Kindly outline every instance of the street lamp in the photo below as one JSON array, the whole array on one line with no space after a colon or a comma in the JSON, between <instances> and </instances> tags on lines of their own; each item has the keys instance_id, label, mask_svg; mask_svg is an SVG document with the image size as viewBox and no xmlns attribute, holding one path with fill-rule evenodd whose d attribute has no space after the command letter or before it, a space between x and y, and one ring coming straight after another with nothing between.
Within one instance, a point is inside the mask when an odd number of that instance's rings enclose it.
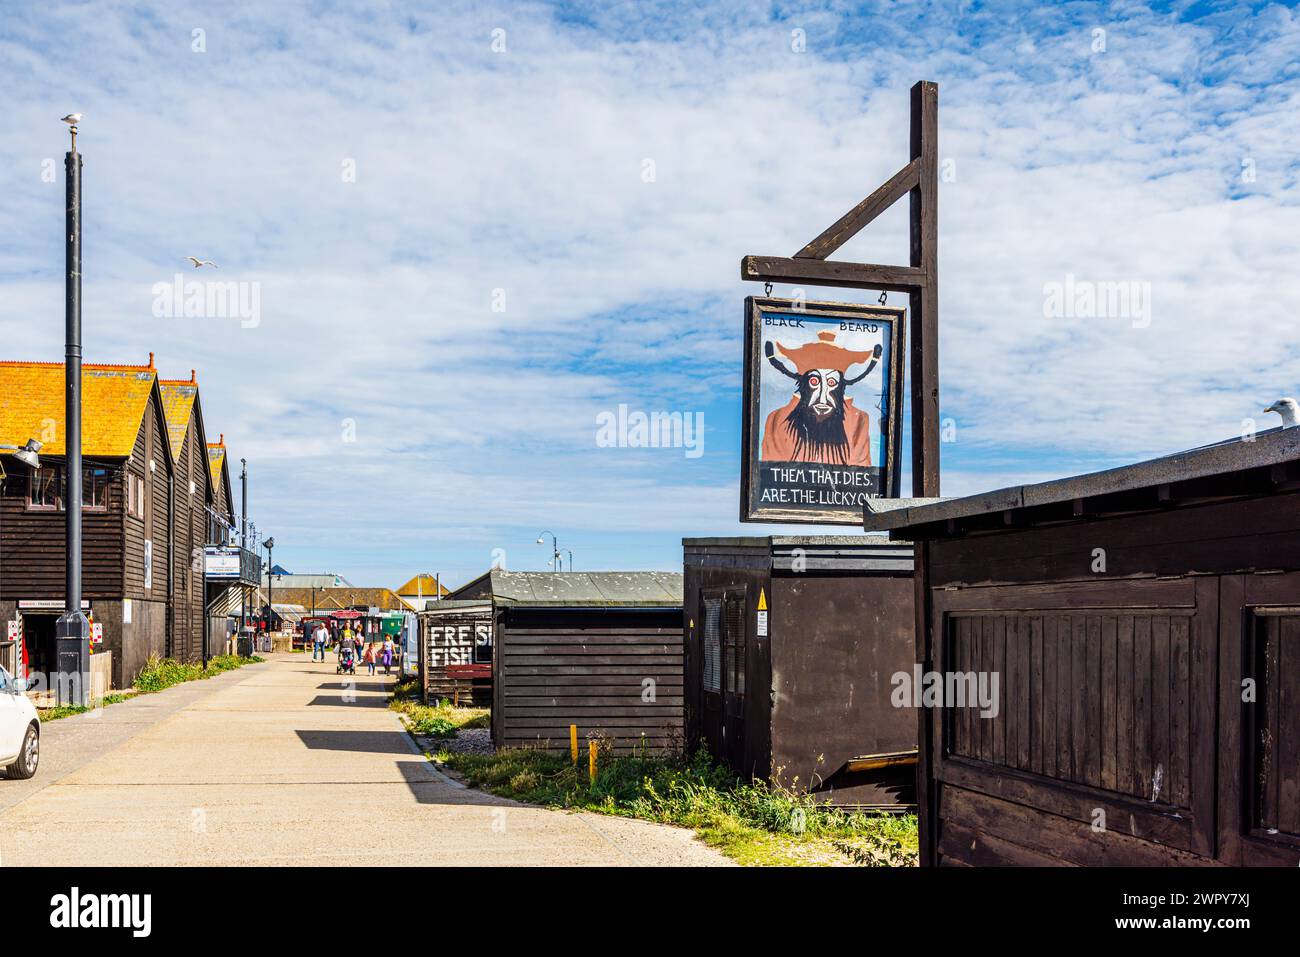
<instances>
[{"instance_id":1,"label":"street lamp","mask_svg":"<svg viewBox=\"0 0 1300 957\"><path fill-rule=\"evenodd\" d=\"M35 470L41 466L38 453L43 444L34 439L29 439L23 447L0 443L0 451L12 452L14 458ZM0 479L4 478L6 473L0 463Z\"/></svg>"},{"instance_id":2,"label":"street lamp","mask_svg":"<svg viewBox=\"0 0 1300 957\"><path fill-rule=\"evenodd\" d=\"M82 572L82 458L81 397L82 361L81 294L82 259L80 194L82 159L76 148L76 136L81 113L71 113L61 119L70 126L71 146L65 157L66 200L65 213L65 425L66 447L65 517L66 525L66 609L56 622L57 704L67 706L88 706L90 702L89 675L89 621L81 610Z\"/></svg>"},{"instance_id":3,"label":"street lamp","mask_svg":"<svg viewBox=\"0 0 1300 957\"><path fill-rule=\"evenodd\" d=\"M548 530L543 530L536 540L536 544L544 544L544 537L550 535L552 542L552 547L553 553L551 562L553 569L557 572L561 570L561 557L556 536Z\"/></svg>"},{"instance_id":4,"label":"street lamp","mask_svg":"<svg viewBox=\"0 0 1300 957\"><path fill-rule=\"evenodd\" d=\"M262 544L268 551L267 596L266 620L268 635L270 631L273 613L273 548L275 543L273 537L269 537Z\"/></svg>"},{"instance_id":5,"label":"street lamp","mask_svg":"<svg viewBox=\"0 0 1300 957\"><path fill-rule=\"evenodd\" d=\"M571 573L573 570L573 554L571 550L566 548L567 549L562 550L567 554L568 558L568 569Z\"/></svg>"}]
</instances>

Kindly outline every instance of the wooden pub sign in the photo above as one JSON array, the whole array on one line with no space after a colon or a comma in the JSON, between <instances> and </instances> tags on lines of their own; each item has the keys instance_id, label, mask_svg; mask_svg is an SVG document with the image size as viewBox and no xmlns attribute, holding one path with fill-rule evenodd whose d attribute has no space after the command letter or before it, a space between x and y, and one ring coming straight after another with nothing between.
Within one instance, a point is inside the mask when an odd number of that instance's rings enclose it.
<instances>
[{"instance_id":1,"label":"wooden pub sign","mask_svg":"<svg viewBox=\"0 0 1300 957\"><path fill-rule=\"evenodd\" d=\"M859 524L867 498L898 495L900 422L904 311L878 306L747 297L741 520Z\"/></svg>"},{"instance_id":2,"label":"wooden pub sign","mask_svg":"<svg viewBox=\"0 0 1300 957\"><path fill-rule=\"evenodd\" d=\"M765 283L765 296L745 299L745 366L740 521L860 525L869 499L901 495L901 418L905 362L910 389L911 495L919 499L939 496L939 433L937 232L938 96L935 83L919 82L911 90L910 160L900 170L791 257L747 255L741 259L741 279ZM831 260L829 256L896 202L907 197L909 209L909 263L904 266ZM827 286L880 292L880 305L804 301L801 286ZM796 299L770 298L773 283L794 285ZM889 292L907 295L906 309L887 307Z\"/></svg>"}]
</instances>

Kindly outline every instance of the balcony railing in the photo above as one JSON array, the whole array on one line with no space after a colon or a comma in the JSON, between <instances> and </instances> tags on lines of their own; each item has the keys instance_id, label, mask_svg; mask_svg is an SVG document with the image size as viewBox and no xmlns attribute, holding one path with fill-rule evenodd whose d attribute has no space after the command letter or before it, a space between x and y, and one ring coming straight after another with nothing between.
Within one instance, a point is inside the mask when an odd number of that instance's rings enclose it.
<instances>
[{"instance_id":1,"label":"balcony railing","mask_svg":"<svg viewBox=\"0 0 1300 957\"><path fill-rule=\"evenodd\" d=\"M211 582L225 582L256 585L260 582L262 573L262 561L259 554L253 551L235 546L208 545L205 549L205 579Z\"/></svg>"}]
</instances>

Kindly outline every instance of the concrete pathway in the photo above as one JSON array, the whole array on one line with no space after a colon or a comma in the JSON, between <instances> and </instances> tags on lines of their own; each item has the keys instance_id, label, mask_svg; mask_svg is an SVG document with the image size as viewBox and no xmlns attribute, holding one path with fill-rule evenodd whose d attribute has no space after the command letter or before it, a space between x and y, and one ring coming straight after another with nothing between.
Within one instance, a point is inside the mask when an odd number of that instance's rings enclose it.
<instances>
[{"instance_id":1,"label":"concrete pathway","mask_svg":"<svg viewBox=\"0 0 1300 957\"><path fill-rule=\"evenodd\" d=\"M333 663L313 663L304 655L275 655L269 662L46 725L41 768L30 782L0 780L0 865L704 865L729 863L686 830L644 822L530 807L455 785L418 754L396 715L385 707L392 679L357 676L354 686L333 674Z\"/></svg>"}]
</instances>

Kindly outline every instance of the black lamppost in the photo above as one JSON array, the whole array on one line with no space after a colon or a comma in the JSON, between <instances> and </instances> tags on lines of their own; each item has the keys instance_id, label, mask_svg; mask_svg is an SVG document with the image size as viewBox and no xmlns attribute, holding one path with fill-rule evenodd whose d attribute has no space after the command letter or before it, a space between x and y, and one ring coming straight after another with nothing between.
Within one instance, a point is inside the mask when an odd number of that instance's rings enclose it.
<instances>
[{"instance_id":1,"label":"black lamppost","mask_svg":"<svg viewBox=\"0 0 1300 957\"><path fill-rule=\"evenodd\" d=\"M65 225L65 421L66 473L64 503L66 524L66 608L56 623L56 650L57 662L56 699L59 705L84 707L90 704L89 671L90 623L81 610L82 572L81 565L82 539L81 363L82 355L81 318L81 282L82 268L80 194L82 160L76 149L77 126L82 114L70 114L62 119L70 125L71 147L65 156L66 200Z\"/></svg>"},{"instance_id":2,"label":"black lamppost","mask_svg":"<svg viewBox=\"0 0 1300 957\"><path fill-rule=\"evenodd\" d=\"M266 619L268 636L271 629L273 610L273 557L274 537L270 537L262 543L268 552L267 597Z\"/></svg>"}]
</instances>

